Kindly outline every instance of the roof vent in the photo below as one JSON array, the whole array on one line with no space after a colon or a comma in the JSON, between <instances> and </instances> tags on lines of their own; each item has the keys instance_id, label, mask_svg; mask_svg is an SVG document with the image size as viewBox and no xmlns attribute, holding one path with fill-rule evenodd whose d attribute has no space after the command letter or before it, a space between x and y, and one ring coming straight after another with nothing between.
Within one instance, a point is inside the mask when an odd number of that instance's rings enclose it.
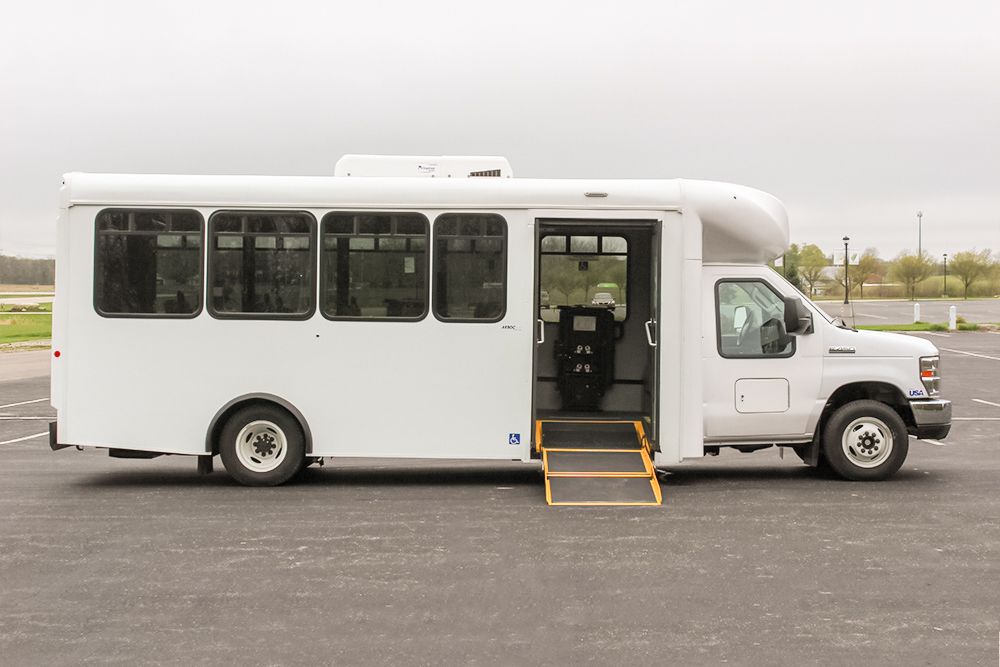
<instances>
[{"instance_id":1,"label":"roof vent","mask_svg":"<svg viewBox=\"0 0 1000 667\"><path fill-rule=\"evenodd\" d=\"M506 158L495 156L391 156L363 155L345 155L337 162L334 172L334 176L377 177L421 177L444 178L466 178L475 177L510 178L514 175Z\"/></svg>"}]
</instances>

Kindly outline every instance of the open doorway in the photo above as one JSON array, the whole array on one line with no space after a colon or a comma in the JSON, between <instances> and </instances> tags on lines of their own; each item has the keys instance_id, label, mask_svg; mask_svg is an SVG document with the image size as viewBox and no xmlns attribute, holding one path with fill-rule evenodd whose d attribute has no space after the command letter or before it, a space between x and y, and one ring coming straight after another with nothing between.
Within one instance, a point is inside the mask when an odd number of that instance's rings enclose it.
<instances>
[{"instance_id":1,"label":"open doorway","mask_svg":"<svg viewBox=\"0 0 1000 667\"><path fill-rule=\"evenodd\" d=\"M536 419L587 421L626 420L644 422L647 435L655 437L657 357L655 344L659 291L659 222L654 220L598 220L544 219L537 220L536 263L536 306L542 341L536 347L534 400Z\"/></svg>"}]
</instances>

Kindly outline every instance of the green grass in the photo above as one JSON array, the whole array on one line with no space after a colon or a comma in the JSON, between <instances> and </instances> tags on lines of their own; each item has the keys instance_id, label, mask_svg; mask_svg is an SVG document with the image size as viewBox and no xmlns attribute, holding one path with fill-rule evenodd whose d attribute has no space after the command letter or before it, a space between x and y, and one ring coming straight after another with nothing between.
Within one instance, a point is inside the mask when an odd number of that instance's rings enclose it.
<instances>
[{"instance_id":1,"label":"green grass","mask_svg":"<svg viewBox=\"0 0 1000 667\"><path fill-rule=\"evenodd\" d=\"M920 321L910 324L876 325L859 325L855 328L860 329L882 331L930 331L930 323Z\"/></svg>"},{"instance_id":2,"label":"green grass","mask_svg":"<svg viewBox=\"0 0 1000 667\"><path fill-rule=\"evenodd\" d=\"M14 312L39 313L43 312L47 313L51 313L52 307L52 302L47 302L39 303L35 306L27 306L20 304L2 304L2 297L0 297L0 312Z\"/></svg>"},{"instance_id":3,"label":"green grass","mask_svg":"<svg viewBox=\"0 0 1000 667\"><path fill-rule=\"evenodd\" d=\"M43 318L38 317L14 315L15 316L0 318L0 344L46 339L51 338L51 319L47 317Z\"/></svg>"},{"instance_id":4,"label":"green grass","mask_svg":"<svg viewBox=\"0 0 1000 667\"><path fill-rule=\"evenodd\" d=\"M883 325L860 325L855 328L860 329L882 331L910 332L933 331L948 331L948 325L945 323L931 323L919 321L911 324ZM980 327L976 324L966 323L958 323L957 328L961 331L977 331Z\"/></svg>"}]
</instances>

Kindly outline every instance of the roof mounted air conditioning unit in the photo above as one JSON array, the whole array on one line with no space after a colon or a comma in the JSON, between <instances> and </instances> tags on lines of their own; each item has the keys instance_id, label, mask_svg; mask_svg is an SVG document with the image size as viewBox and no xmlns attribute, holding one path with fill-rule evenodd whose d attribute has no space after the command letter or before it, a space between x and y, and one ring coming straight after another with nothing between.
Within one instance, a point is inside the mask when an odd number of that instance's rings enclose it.
<instances>
[{"instance_id":1,"label":"roof mounted air conditioning unit","mask_svg":"<svg viewBox=\"0 0 1000 667\"><path fill-rule=\"evenodd\" d=\"M375 177L408 177L465 178L476 177L511 178L513 174L507 158L497 156L394 156L372 155L344 155L336 164L334 176Z\"/></svg>"}]
</instances>

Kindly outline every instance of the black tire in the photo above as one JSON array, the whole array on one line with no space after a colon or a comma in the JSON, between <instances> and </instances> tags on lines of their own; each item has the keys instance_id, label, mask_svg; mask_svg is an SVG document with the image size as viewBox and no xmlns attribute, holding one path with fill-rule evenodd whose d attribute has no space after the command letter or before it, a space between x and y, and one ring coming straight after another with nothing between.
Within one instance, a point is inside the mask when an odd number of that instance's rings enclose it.
<instances>
[{"instance_id":1,"label":"black tire","mask_svg":"<svg viewBox=\"0 0 1000 667\"><path fill-rule=\"evenodd\" d=\"M255 405L238 410L226 423L220 434L219 443L219 455L228 473L239 483L250 486L273 486L285 483L302 468L305 456L304 436L300 425L288 412L274 405Z\"/></svg>"},{"instance_id":2,"label":"black tire","mask_svg":"<svg viewBox=\"0 0 1000 667\"><path fill-rule=\"evenodd\" d=\"M844 405L835 411L825 426L823 433L823 456L833 471L845 479L859 481L878 481L888 479L902 466L908 451L908 435L904 422L892 408L881 402L870 400L859 400Z\"/></svg>"}]
</instances>

